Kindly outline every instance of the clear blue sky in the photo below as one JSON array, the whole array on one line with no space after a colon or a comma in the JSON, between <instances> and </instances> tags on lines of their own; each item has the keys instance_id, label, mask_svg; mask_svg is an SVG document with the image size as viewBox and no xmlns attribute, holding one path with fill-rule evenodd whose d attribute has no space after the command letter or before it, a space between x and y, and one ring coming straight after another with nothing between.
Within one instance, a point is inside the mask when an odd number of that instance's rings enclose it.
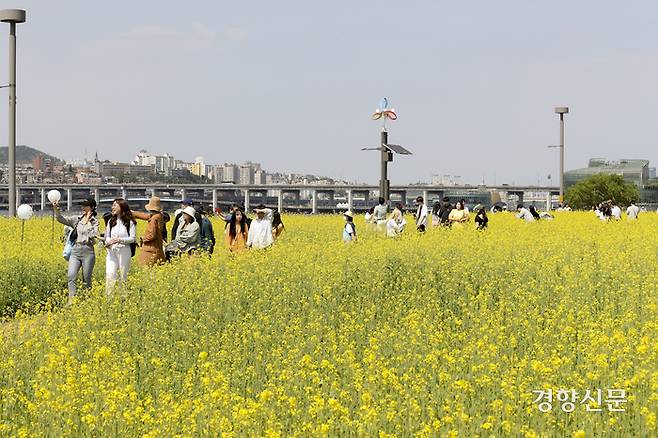
<instances>
[{"instance_id":1,"label":"clear blue sky","mask_svg":"<svg viewBox=\"0 0 658 438\"><path fill-rule=\"evenodd\" d=\"M28 22L19 26L19 124L18 143L30 145L67 159L98 152L101 158L130 161L140 147L192 161L199 154L209 162L259 160L266 169L305 172L375 183L379 170L376 153L358 150L378 142L379 124L369 118L383 95L389 97L400 118L389 125L390 142L406 145L415 155L397 158L389 171L393 184L429 180L432 174L459 174L465 182L534 183L558 172L558 151L545 146L558 142L558 122L552 107L567 105L566 168L583 167L589 157L648 158L658 166L656 119L658 112L658 3L649 1L378 1L366 2L344 1L231 1L0 1L0 8L27 8ZM7 25L0 34L0 81L6 83ZM0 121L6 120L7 104L0 106ZM0 142L5 143L6 130L0 122Z\"/></svg>"}]
</instances>

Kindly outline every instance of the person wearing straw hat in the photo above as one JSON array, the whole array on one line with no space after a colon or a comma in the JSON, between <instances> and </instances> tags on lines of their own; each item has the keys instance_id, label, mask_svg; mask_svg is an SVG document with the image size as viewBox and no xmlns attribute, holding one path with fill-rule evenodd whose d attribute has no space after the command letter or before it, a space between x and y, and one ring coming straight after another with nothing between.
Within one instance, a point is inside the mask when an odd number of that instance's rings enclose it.
<instances>
[{"instance_id":1,"label":"person wearing straw hat","mask_svg":"<svg viewBox=\"0 0 658 438\"><path fill-rule=\"evenodd\" d=\"M254 210L257 217L249 225L247 243L247 248L263 249L269 247L274 243L274 239L272 231L273 211L262 204L259 204Z\"/></svg>"},{"instance_id":2,"label":"person wearing straw hat","mask_svg":"<svg viewBox=\"0 0 658 438\"><path fill-rule=\"evenodd\" d=\"M354 215L350 209L343 214L345 222L345 225L343 229L343 235L342 237L344 242L348 242L357 241L357 237L356 228L354 222L353 223Z\"/></svg>"},{"instance_id":3,"label":"person wearing straw hat","mask_svg":"<svg viewBox=\"0 0 658 438\"><path fill-rule=\"evenodd\" d=\"M145 208L149 213L137 212L133 212L133 216L138 219L147 220L148 222L147 228L140 240L141 250L139 254L138 261L139 266L149 266L166 261L163 247L164 238L163 231L166 231L165 224L165 218L163 214L159 196L152 196Z\"/></svg>"}]
</instances>

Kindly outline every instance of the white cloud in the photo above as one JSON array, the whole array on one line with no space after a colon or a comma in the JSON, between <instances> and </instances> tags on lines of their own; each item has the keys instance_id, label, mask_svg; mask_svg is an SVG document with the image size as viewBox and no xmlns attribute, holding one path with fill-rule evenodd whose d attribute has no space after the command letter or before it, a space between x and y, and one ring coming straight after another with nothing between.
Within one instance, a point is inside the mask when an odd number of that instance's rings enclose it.
<instances>
[{"instance_id":1,"label":"white cloud","mask_svg":"<svg viewBox=\"0 0 658 438\"><path fill-rule=\"evenodd\" d=\"M217 35L216 32L211 29L207 26L201 23L192 23L192 33L201 39L208 41L214 41Z\"/></svg>"},{"instance_id":2,"label":"white cloud","mask_svg":"<svg viewBox=\"0 0 658 438\"><path fill-rule=\"evenodd\" d=\"M126 31L118 33L84 43L82 47L83 53L91 55L101 55L110 50L128 50L138 48L145 43L150 46L163 44L170 45L180 45L188 49L196 50L209 48L216 42L217 33L207 26L201 23L196 22L184 28L178 28L173 26L153 24L143 24L135 26Z\"/></svg>"},{"instance_id":3,"label":"white cloud","mask_svg":"<svg viewBox=\"0 0 658 438\"><path fill-rule=\"evenodd\" d=\"M224 31L224 36L227 40L234 41L244 41L248 38L249 34L248 29L233 27L235 28L229 28Z\"/></svg>"},{"instance_id":4,"label":"white cloud","mask_svg":"<svg viewBox=\"0 0 658 438\"><path fill-rule=\"evenodd\" d=\"M134 27L122 35L127 38L144 37L152 37L175 36L181 33L175 28L170 26L154 25L145 24Z\"/></svg>"}]
</instances>

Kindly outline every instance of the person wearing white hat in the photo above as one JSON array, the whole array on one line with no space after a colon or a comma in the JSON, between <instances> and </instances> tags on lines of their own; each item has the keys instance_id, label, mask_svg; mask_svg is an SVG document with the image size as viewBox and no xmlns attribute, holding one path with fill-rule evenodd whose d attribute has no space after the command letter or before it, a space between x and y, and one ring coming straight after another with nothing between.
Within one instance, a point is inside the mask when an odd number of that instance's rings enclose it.
<instances>
[{"instance_id":1,"label":"person wearing white hat","mask_svg":"<svg viewBox=\"0 0 658 438\"><path fill-rule=\"evenodd\" d=\"M195 220L196 210L190 206L186 206L182 211L181 220L177 229L176 238L167 245L165 252L169 260L173 254L188 253L192 252L198 248L200 244L200 224Z\"/></svg>"},{"instance_id":2,"label":"person wearing white hat","mask_svg":"<svg viewBox=\"0 0 658 438\"><path fill-rule=\"evenodd\" d=\"M343 241L348 242L357 241L357 236L356 229L355 225L353 221L354 216L352 211L348 210L344 214L345 225L343 229Z\"/></svg>"}]
</instances>

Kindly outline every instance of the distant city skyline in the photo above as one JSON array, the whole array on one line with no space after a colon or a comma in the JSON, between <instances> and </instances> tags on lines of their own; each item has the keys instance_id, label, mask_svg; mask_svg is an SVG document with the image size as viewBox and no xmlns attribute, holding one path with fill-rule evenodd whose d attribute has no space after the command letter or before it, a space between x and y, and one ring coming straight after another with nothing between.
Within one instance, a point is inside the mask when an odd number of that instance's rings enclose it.
<instances>
[{"instance_id":1,"label":"distant city skyline","mask_svg":"<svg viewBox=\"0 0 658 438\"><path fill-rule=\"evenodd\" d=\"M201 154L210 162L260 161L262 167L376 184L380 173L376 154L359 149L378 145L380 124L369 119L380 98L388 96L400 119L389 124L390 142L405 145L414 155L396 158L388 170L392 185L432 180L434 174L459 176L462 182L532 184L551 175L557 184L558 153L546 147L558 142L558 120L552 108L565 105L571 109L566 118L565 169L582 168L593 157L643 159L658 163L658 147L654 130L658 88L653 85L658 74L658 5L650 2L616 3L599 1L532 3L522 1L457 3L423 1L410 4L385 0L376 3L252 2L248 4L202 1L187 9L172 1L114 2L111 8L80 0L38 3L18 0L0 6L27 9L27 22L18 30L18 144L31 145L64 159L95 153L128 163L139 148L167 152L189 162ZM0 42L0 59L7 59L6 36ZM6 120L7 105L1 105L0 120ZM1 70L0 83L7 83L6 70Z\"/></svg>"}]
</instances>

